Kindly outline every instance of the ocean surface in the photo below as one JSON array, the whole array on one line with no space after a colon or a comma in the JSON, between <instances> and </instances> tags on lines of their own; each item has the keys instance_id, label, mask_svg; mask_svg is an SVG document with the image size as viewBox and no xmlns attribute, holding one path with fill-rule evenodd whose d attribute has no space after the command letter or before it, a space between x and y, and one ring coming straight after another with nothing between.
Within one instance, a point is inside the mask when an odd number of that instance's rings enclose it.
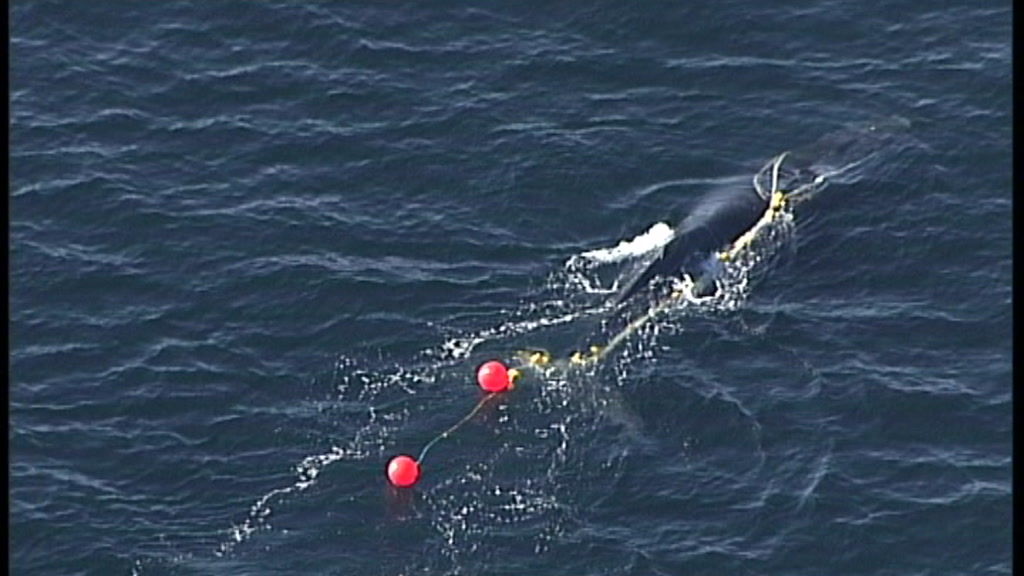
<instances>
[{"instance_id":1,"label":"ocean surface","mask_svg":"<svg viewBox=\"0 0 1024 576\"><path fill-rule=\"evenodd\" d=\"M17 2L10 8L10 569L17 575L500 575L1011 575L1012 363L1011 2L810 1L781 6L748 0L698 3L553 2ZM836 131L877 124L901 127L878 142L870 160L795 207L754 245L718 297L664 309L592 366L527 371L514 390L495 397L429 450L414 488L391 488L383 471L392 456L418 452L482 401L474 370L487 359L519 364L517 351L542 347L558 359L610 338L648 305L642 298L616 311L614 295L659 250L657 239L716 186L745 186L770 159Z\"/></svg>"}]
</instances>

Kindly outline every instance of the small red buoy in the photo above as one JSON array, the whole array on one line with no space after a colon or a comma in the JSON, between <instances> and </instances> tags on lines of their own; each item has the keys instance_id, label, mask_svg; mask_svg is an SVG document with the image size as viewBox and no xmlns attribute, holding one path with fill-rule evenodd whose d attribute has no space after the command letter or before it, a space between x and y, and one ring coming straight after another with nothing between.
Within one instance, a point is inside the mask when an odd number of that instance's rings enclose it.
<instances>
[{"instance_id":1,"label":"small red buoy","mask_svg":"<svg viewBox=\"0 0 1024 576\"><path fill-rule=\"evenodd\" d=\"M477 373L477 380L480 387L489 392L502 392L509 388L511 383L512 379L506 366L498 361L489 361L480 366Z\"/></svg>"},{"instance_id":2,"label":"small red buoy","mask_svg":"<svg viewBox=\"0 0 1024 576\"><path fill-rule=\"evenodd\" d=\"M420 467L418 462L410 456L404 455L400 455L393 458L389 463L387 469L387 474L390 481L394 486L401 487L406 487L411 486L416 483L420 475Z\"/></svg>"}]
</instances>

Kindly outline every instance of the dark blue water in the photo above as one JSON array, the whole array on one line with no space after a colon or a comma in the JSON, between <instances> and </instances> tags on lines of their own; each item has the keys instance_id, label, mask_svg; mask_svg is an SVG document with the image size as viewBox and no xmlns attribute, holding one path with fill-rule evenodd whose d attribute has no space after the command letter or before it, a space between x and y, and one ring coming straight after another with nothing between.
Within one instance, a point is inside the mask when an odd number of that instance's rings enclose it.
<instances>
[{"instance_id":1,"label":"dark blue water","mask_svg":"<svg viewBox=\"0 0 1024 576\"><path fill-rule=\"evenodd\" d=\"M1011 574L1011 3L871 3L818 1L781 8L758 2L510 4L418 3L18 3L11 9L11 374L10 401L11 567L14 574ZM700 195L717 185L748 180L769 159L839 128L893 118L908 125L873 162L799 207L726 306L685 306L658 316L598 365L558 376L532 373L431 450L414 490L389 489L382 471L391 455L416 452L481 399L472 374L478 363L536 345L558 354L610 337L621 320L600 308L622 268L573 269L583 254L635 238L659 221L677 222Z\"/></svg>"}]
</instances>

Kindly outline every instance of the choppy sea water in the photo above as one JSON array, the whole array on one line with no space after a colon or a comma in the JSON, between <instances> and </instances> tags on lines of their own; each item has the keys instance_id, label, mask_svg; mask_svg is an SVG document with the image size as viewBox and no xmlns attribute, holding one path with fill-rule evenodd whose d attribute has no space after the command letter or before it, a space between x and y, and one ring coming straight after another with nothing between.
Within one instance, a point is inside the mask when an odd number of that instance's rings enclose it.
<instances>
[{"instance_id":1,"label":"choppy sea water","mask_svg":"<svg viewBox=\"0 0 1024 576\"><path fill-rule=\"evenodd\" d=\"M11 7L10 108L10 567L17 574L1011 574L1011 4L809 2L787 9L750 2L633 6L620 3L480 5L449 3L22 3ZM768 159L839 128L894 117L909 127L879 161L800 206L728 306L677 308L658 317L594 368L564 374L531 374L431 450L416 488L392 490L382 474L391 455L415 452L476 405L475 366L531 346L562 354L612 335L618 319L603 309L620 268L576 266L581 260L679 221L709 187L749 179Z\"/></svg>"}]
</instances>

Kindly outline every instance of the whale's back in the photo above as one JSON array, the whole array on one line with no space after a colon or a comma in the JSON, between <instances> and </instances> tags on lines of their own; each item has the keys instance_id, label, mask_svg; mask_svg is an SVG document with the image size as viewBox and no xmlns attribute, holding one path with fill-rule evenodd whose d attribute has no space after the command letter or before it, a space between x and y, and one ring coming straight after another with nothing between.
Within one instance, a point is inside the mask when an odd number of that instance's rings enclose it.
<instances>
[{"instance_id":1,"label":"whale's back","mask_svg":"<svg viewBox=\"0 0 1024 576\"><path fill-rule=\"evenodd\" d=\"M677 276L682 273L693 272L713 253L729 245L757 223L767 207L767 201L749 186L737 186L715 190L704 196L677 227L672 241L664 247L661 256L649 265L617 298L618 303L630 298L658 276Z\"/></svg>"}]
</instances>

